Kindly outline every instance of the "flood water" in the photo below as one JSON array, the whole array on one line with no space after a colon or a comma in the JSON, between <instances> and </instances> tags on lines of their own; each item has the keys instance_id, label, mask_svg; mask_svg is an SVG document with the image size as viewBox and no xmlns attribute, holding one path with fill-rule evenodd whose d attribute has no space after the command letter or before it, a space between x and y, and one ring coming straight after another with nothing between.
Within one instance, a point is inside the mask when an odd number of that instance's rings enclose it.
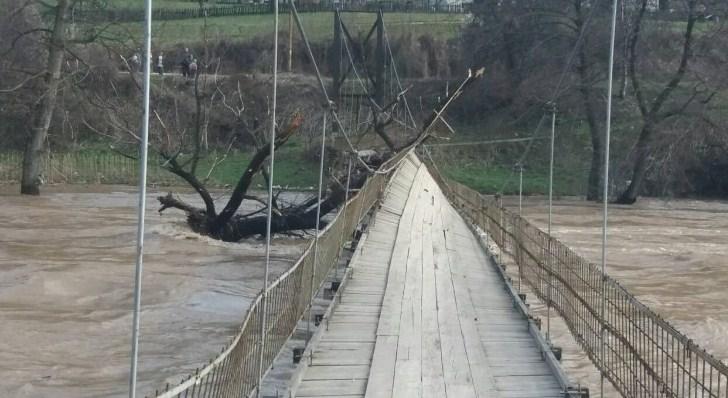
<instances>
[{"instance_id":1,"label":"flood water","mask_svg":"<svg viewBox=\"0 0 728 398\"><path fill-rule=\"evenodd\" d=\"M128 395L136 226L136 195L130 187L89 187L47 187L41 197L21 197L15 194L17 187L0 187L0 397L115 397ZM189 232L180 211L168 210L162 216L158 215L154 192L149 194L145 241L138 395L150 394L165 383L176 384L184 376L216 355L235 334L249 304L262 287L265 242L257 239L235 244L219 242ZM290 267L304 245L282 238L274 240L272 272L273 277ZM182 195L184 199L196 203L195 195Z\"/></svg>"},{"instance_id":2,"label":"flood water","mask_svg":"<svg viewBox=\"0 0 728 398\"><path fill-rule=\"evenodd\" d=\"M0 397L114 397L127 395L130 348L136 218L136 196L130 187L48 187L41 197L19 197L16 187L0 187ZM142 303L139 392L143 396L168 382L173 384L218 353L236 332L246 309L262 286L264 243L256 238L237 244L218 242L188 232L182 213L170 209L162 216L158 215L154 192L149 194ZM704 348L728 362L728 216L727 202L647 199L634 206L610 206L608 271L634 294ZM554 210L553 233L589 260L599 263L601 253L601 206L576 200L556 200ZM552 318L551 337L564 351L563 366L575 382L590 386L592 397L598 397L599 376L558 319ZM273 276L288 268L301 251L304 243L276 238L273 250ZM526 198L523 215L545 229L548 209L543 198ZM534 313L545 319L546 309L533 303ZM616 393L607 389L607 397L617 397ZM194 194L182 197L195 203ZM513 206L518 202L509 197L507 204Z\"/></svg>"},{"instance_id":3,"label":"flood water","mask_svg":"<svg viewBox=\"0 0 728 398\"><path fill-rule=\"evenodd\" d=\"M637 204L630 206L610 206L608 236L607 273L619 281L642 302L652 308L695 342L724 362L728 362L728 237L728 203L716 201L640 199ZM556 200L553 209L552 231L555 236L594 263L601 264L602 205L576 200ZM577 381L590 386L592 397L598 396L599 377L586 356L579 351L562 322L552 322L552 336L557 345L564 346L564 368ZM545 231L548 218L547 202L542 198L529 198L524 200L523 215ZM517 212L517 198L509 198L506 204ZM545 320L546 311L538 305L534 310ZM612 392L604 396L619 396Z\"/></svg>"}]
</instances>

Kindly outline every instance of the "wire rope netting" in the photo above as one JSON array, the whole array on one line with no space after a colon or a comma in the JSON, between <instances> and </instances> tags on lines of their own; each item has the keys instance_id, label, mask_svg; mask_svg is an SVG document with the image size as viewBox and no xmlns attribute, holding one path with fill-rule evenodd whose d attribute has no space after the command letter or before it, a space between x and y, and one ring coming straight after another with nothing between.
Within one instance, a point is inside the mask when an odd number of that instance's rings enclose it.
<instances>
[{"instance_id":1,"label":"wire rope netting","mask_svg":"<svg viewBox=\"0 0 728 398\"><path fill-rule=\"evenodd\" d=\"M606 379L625 397L699 397L728 398L728 366L707 352L640 301L618 282L607 275L603 275L599 267L585 259L561 242L531 224L523 218L499 205L496 201L441 175L433 163L429 163L430 170L452 203L474 224L485 232L502 250L513 258L519 267L519 275L544 302L551 301L550 305L560 313L573 336ZM600 309L604 300L606 307L603 318ZM600 336L604 328L604 342ZM602 352L602 342L607 348Z\"/></svg>"},{"instance_id":2,"label":"wire rope netting","mask_svg":"<svg viewBox=\"0 0 728 398\"><path fill-rule=\"evenodd\" d=\"M263 291L256 298L248 310L239 331L230 344L223 348L222 352L205 366L186 377L176 386L167 386L152 395L156 397L236 397L247 396L256 391L259 381L260 357L263 369L268 370L281 349L294 331L298 322L310 307L311 299L325 282L329 271L337 264L345 240L342 236L351 237L363 218L380 198L390 174L376 174L371 176L357 194L349 200L319 234L317 260L314 265L314 248L312 240L302 255L291 268L272 282L266 290L266 324L265 341L261 343L263 304ZM404 152L396 156L395 162L410 152ZM261 356L261 346L264 351Z\"/></svg>"}]
</instances>

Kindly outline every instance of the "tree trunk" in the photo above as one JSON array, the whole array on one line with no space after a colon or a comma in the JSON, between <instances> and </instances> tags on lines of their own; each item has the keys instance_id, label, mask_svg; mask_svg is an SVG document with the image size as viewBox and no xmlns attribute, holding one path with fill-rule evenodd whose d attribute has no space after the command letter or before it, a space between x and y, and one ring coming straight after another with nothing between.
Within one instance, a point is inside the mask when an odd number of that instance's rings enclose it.
<instances>
[{"instance_id":1,"label":"tree trunk","mask_svg":"<svg viewBox=\"0 0 728 398\"><path fill-rule=\"evenodd\" d=\"M643 127L636 148L636 157L631 179L628 187L619 197L615 202L619 204L634 204L636 201L647 171L648 160L650 153L649 142L652 135L652 124L646 123Z\"/></svg>"},{"instance_id":2,"label":"tree trunk","mask_svg":"<svg viewBox=\"0 0 728 398\"><path fill-rule=\"evenodd\" d=\"M603 167L604 151L603 138L597 120L597 116L593 102L592 93L592 87L593 83L589 80L589 64L588 56L586 52L588 47L587 37L585 35L578 51L579 63L577 66L577 70L579 77L579 91L582 98L584 109L592 144L592 157L590 169L586 196L588 200L599 200L601 197L601 186ZM580 0L576 0L574 3L576 14L575 20L577 31L582 31L583 25L582 5Z\"/></svg>"},{"instance_id":3,"label":"tree trunk","mask_svg":"<svg viewBox=\"0 0 728 398\"><path fill-rule=\"evenodd\" d=\"M161 212L169 208L176 208L184 211L187 215L187 223L193 231L222 241L233 242L255 235L264 235L266 231L266 216L245 216L234 214L220 224L218 219L208 217L205 210L194 207L176 198L171 193L157 198L162 206L159 211ZM294 208L274 211L271 223L271 234L299 230L314 229L316 224L316 208L317 198L315 197ZM345 191L346 181L341 183L333 182L326 191L330 193L322 200L320 215L323 217L343 204L346 197ZM363 186L368 176L366 172L352 173L350 185L350 190L355 190Z\"/></svg>"},{"instance_id":4,"label":"tree trunk","mask_svg":"<svg viewBox=\"0 0 728 398\"><path fill-rule=\"evenodd\" d=\"M587 200L594 201L600 200L602 198L602 194L601 190L603 178L604 151L603 141L599 135L600 134L592 134L592 157L588 179L587 196Z\"/></svg>"},{"instance_id":5,"label":"tree trunk","mask_svg":"<svg viewBox=\"0 0 728 398\"><path fill-rule=\"evenodd\" d=\"M620 195L616 202L622 204L633 204L637 198L647 170L648 160L651 153L649 145L652 140L652 136L660 122L665 119L665 115L660 112L668 99L681 83L687 71L689 61L692 56L692 48L693 32L696 20L694 12L698 0L688 0L688 16L683 45L682 53L679 66L670 80L654 99L649 104L636 71L637 45L640 37L641 27L647 6L647 0L642 0L641 7L634 25L630 45L630 61L629 65L632 84L643 121L641 132L636 147L636 158L628 188Z\"/></svg>"},{"instance_id":6,"label":"tree trunk","mask_svg":"<svg viewBox=\"0 0 728 398\"><path fill-rule=\"evenodd\" d=\"M34 110L32 129L25 148L23 164L21 187L21 194L40 195L41 175L41 162L44 146L56 103L57 94L61 79L61 70L65 52L65 38L66 16L69 6L69 0L58 0L56 8L55 20L50 42L42 97Z\"/></svg>"},{"instance_id":7,"label":"tree trunk","mask_svg":"<svg viewBox=\"0 0 728 398\"><path fill-rule=\"evenodd\" d=\"M254 176L262 167L269 154L268 148L269 144L266 144L254 155L243 174L241 176L232 194L230 199L225 207L210 225L208 230L214 236L222 231L237 211L239 207L246 195L248 189L252 183ZM295 114L287 128L283 131L278 133L275 139L274 146L276 150L287 142L290 137L299 129L303 121L303 116L300 114Z\"/></svg>"}]
</instances>

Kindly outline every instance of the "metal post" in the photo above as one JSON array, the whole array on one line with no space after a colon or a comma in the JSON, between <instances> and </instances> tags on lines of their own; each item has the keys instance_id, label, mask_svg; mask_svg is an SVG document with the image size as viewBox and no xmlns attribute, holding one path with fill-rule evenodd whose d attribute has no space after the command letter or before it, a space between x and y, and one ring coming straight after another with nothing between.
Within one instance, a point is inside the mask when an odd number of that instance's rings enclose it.
<instances>
[{"instance_id":1,"label":"metal post","mask_svg":"<svg viewBox=\"0 0 728 398\"><path fill-rule=\"evenodd\" d=\"M377 40L376 44L375 61L375 86L374 99L379 106L384 107L384 79L385 77L384 72L385 62L384 39L384 30L382 10L380 9L377 14L376 27L376 35Z\"/></svg>"},{"instance_id":2,"label":"metal post","mask_svg":"<svg viewBox=\"0 0 728 398\"><path fill-rule=\"evenodd\" d=\"M602 254L601 259L602 283L601 324L600 332L601 340L601 359L604 360L606 350L604 321L606 305L606 272L607 250L607 235L608 217L609 157L611 126L613 86L614 64L614 59L616 32L617 15L619 0L613 0L613 9L610 44L609 67L608 89L607 102L607 115L605 135L603 193L603 217L602 240ZM600 391L602 398L604 395L604 373L602 370L600 381Z\"/></svg>"},{"instance_id":3,"label":"metal post","mask_svg":"<svg viewBox=\"0 0 728 398\"><path fill-rule=\"evenodd\" d=\"M343 211L342 210L343 216L343 225L345 229L347 226L347 212L349 196L350 184L352 164L351 154L348 158L347 179L346 186ZM339 250L343 247L344 239L344 234L342 234L340 239ZM335 269L335 280L339 281L338 280L338 265Z\"/></svg>"},{"instance_id":4,"label":"metal post","mask_svg":"<svg viewBox=\"0 0 728 398\"><path fill-rule=\"evenodd\" d=\"M522 202L523 182L523 166L520 162L518 165L519 169L519 216L522 216Z\"/></svg>"},{"instance_id":5,"label":"metal post","mask_svg":"<svg viewBox=\"0 0 728 398\"><path fill-rule=\"evenodd\" d=\"M501 266L503 263L503 254L505 247L505 228L503 214L504 216L503 201L502 196L498 196L499 216L500 223L499 224L500 235L499 256L499 262Z\"/></svg>"},{"instance_id":6,"label":"metal post","mask_svg":"<svg viewBox=\"0 0 728 398\"><path fill-rule=\"evenodd\" d=\"M340 102L342 78L341 77L342 71L341 73L342 66L341 55L343 51L342 34L342 27L339 10L334 10L334 34L332 55L330 58L330 65L332 72L332 79L333 89L332 98L336 103Z\"/></svg>"},{"instance_id":7,"label":"metal post","mask_svg":"<svg viewBox=\"0 0 728 398\"><path fill-rule=\"evenodd\" d=\"M263 290L261 301L262 308L261 315L261 325L260 348L258 375L258 384L256 392L258 398L262 397L262 384L264 373L264 363L265 343L267 328L267 303L271 245L271 231L272 219L275 152L276 122L277 100L278 49L278 33L279 25L278 21L279 7L279 0L273 0L274 31L273 56L273 90L272 94L270 136L269 157L270 161L268 185L268 197L266 221L266 237L265 260L265 266Z\"/></svg>"},{"instance_id":8,"label":"metal post","mask_svg":"<svg viewBox=\"0 0 728 398\"><path fill-rule=\"evenodd\" d=\"M523 217L522 216L522 202L523 180L523 166L519 161L518 165L519 169L519 217ZM521 293L521 286L522 266L521 264L522 260L520 256L516 259L518 268L518 292ZM521 218L518 219L519 226L519 231L520 233ZM520 241L518 244L520 245Z\"/></svg>"},{"instance_id":9,"label":"metal post","mask_svg":"<svg viewBox=\"0 0 728 398\"><path fill-rule=\"evenodd\" d=\"M139 198L137 232L136 260L135 273L132 343L130 378L129 385L129 398L135 398L136 392L139 335L140 325L141 290L141 281L143 266L144 236L145 226L146 194L147 165L148 151L148 135L150 108L150 66L151 62L148 58L144 65L144 78L143 117L141 123L141 139L139 175ZM152 0L145 0L145 51L143 57L147 57L151 52Z\"/></svg>"},{"instance_id":10,"label":"metal post","mask_svg":"<svg viewBox=\"0 0 728 398\"><path fill-rule=\"evenodd\" d=\"M320 165L318 187L317 206L315 228L313 264L311 278L311 294L309 306L309 315L307 325L307 332L306 339L308 343L311 336L312 310L313 299L316 294L314 283L318 261L318 247L320 223L320 209L322 196L323 174L325 155L325 150L327 119L328 110L325 110L323 117L323 121L321 145L320 156Z\"/></svg>"},{"instance_id":11,"label":"metal post","mask_svg":"<svg viewBox=\"0 0 728 398\"><path fill-rule=\"evenodd\" d=\"M288 36L288 61L287 70L290 74L292 71L293 45L293 12L289 6L289 10L288 29L289 29Z\"/></svg>"},{"instance_id":12,"label":"metal post","mask_svg":"<svg viewBox=\"0 0 728 398\"><path fill-rule=\"evenodd\" d=\"M546 338L550 343L550 320L552 296L552 261L552 239L551 235L552 231L552 213L553 191L554 154L554 153L556 118L556 108L555 104L552 104L552 119L550 149L549 185L548 208L548 246L547 261L548 271L547 318L547 325Z\"/></svg>"}]
</instances>

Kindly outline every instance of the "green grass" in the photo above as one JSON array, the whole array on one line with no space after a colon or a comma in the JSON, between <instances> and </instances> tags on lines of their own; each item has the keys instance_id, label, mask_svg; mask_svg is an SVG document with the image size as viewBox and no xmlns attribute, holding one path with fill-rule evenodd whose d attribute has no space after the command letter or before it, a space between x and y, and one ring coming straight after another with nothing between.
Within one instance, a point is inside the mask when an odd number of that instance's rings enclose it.
<instances>
[{"instance_id":1,"label":"green grass","mask_svg":"<svg viewBox=\"0 0 728 398\"><path fill-rule=\"evenodd\" d=\"M152 3L154 9L182 9L197 8L199 7L199 3L195 1L173 0L159 0ZM141 9L145 6L142 0L107 0L107 4L109 8L126 9ZM234 4L222 3L218 4L213 0L205 2L205 6L229 6Z\"/></svg>"},{"instance_id":2,"label":"green grass","mask_svg":"<svg viewBox=\"0 0 728 398\"><path fill-rule=\"evenodd\" d=\"M276 152L276 162L274 172L274 184L276 185L306 188L316 186L318 179L318 163L305 157L303 148L296 143L290 143ZM252 157L252 152L235 152L228 155L225 161L217 166L210 175L210 181L216 186L227 185L234 186ZM207 157L200 162L197 175L204 179L215 159L215 155ZM260 174L254 179L253 188L260 188L265 186L264 180Z\"/></svg>"},{"instance_id":3,"label":"green grass","mask_svg":"<svg viewBox=\"0 0 728 398\"><path fill-rule=\"evenodd\" d=\"M495 115L475 126L455 126L457 133L446 143L473 143L468 145L452 146L434 146L429 149L443 174L482 193L491 193L518 194L519 174L513 167L527 149L529 143L474 143L504 138L521 137L525 138L533 136L538 119L524 120L523 124L516 126L507 125L508 118L504 119ZM555 150L554 194L564 196L584 194L586 187L590 152L583 150L590 145L588 133L581 124L563 120L557 126L558 135ZM523 192L528 195L542 195L548 193L549 166L549 147L548 140L540 140L533 143L524 161ZM542 128L538 136L548 136L548 128Z\"/></svg>"},{"instance_id":4,"label":"green grass","mask_svg":"<svg viewBox=\"0 0 728 398\"><path fill-rule=\"evenodd\" d=\"M519 175L517 171L513 172L508 168L497 166L483 166L472 164L449 164L440 166L443 173L450 178L482 193L495 193L500 192L509 195L518 193ZM586 176L569 170L559 169L554 172L554 195L563 196L580 195L584 193ZM548 193L548 168L541 170L525 170L523 178L523 195L543 195Z\"/></svg>"},{"instance_id":5,"label":"green grass","mask_svg":"<svg viewBox=\"0 0 728 398\"><path fill-rule=\"evenodd\" d=\"M94 145L71 152L61 152L53 153L51 159L51 167L43 166L43 174L52 183L135 184L137 180L138 162L111 151L102 145ZM276 159L274 184L305 189L316 185L318 180L318 162L305 156L305 148L294 140L276 152ZM247 151L233 151L209 173L211 167L217 159L222 158L222 153L211 153L200 161L196 174L201 181L209 177L207 185L211 187L234 186L250 161L253 154ZM161 167L162 161L155 154L150 154L148 170L148 180L150 184L184 186L186 182ZM4 182L19 181L22 153L0 152L0 183ZM253 182L253 189L261 189L266 185L261 175L257 175Z\"/></svg>"},{"instance_id":6,"label":"green grass","mask_svg":"<svg viewBox=\"0 0 728 398\"><path fill-rule=\"evenodd\" d=\"M445 39L457 37L461 28L467 21L467 16L463 14L394 13L386 13L385 18L388 34L395 36L405 33L410 33L416 36L426 34ZM209 40L247 41L259 36L272 33L273 23L271 15L248 15L244 16L207 18L207 36ZM202 41L204 26L204 19L186 19L180 20L155 22L153 26L153 38L155 47L178 44L188 44ZM314 43L333 39L333 12L321 12L319 13L302 13L301 19L309 39ZM352 35L365 34L369 31L376 17L375 13L344 13L342 18ZM125 23L116 27L120 34L128 35L132 41L140 41L142 36L142 23ZM280 15L279 19L280 29L288 31L288 15ZM298 38L297 30L294 37Z\"/></svg>"}]
</instances>

